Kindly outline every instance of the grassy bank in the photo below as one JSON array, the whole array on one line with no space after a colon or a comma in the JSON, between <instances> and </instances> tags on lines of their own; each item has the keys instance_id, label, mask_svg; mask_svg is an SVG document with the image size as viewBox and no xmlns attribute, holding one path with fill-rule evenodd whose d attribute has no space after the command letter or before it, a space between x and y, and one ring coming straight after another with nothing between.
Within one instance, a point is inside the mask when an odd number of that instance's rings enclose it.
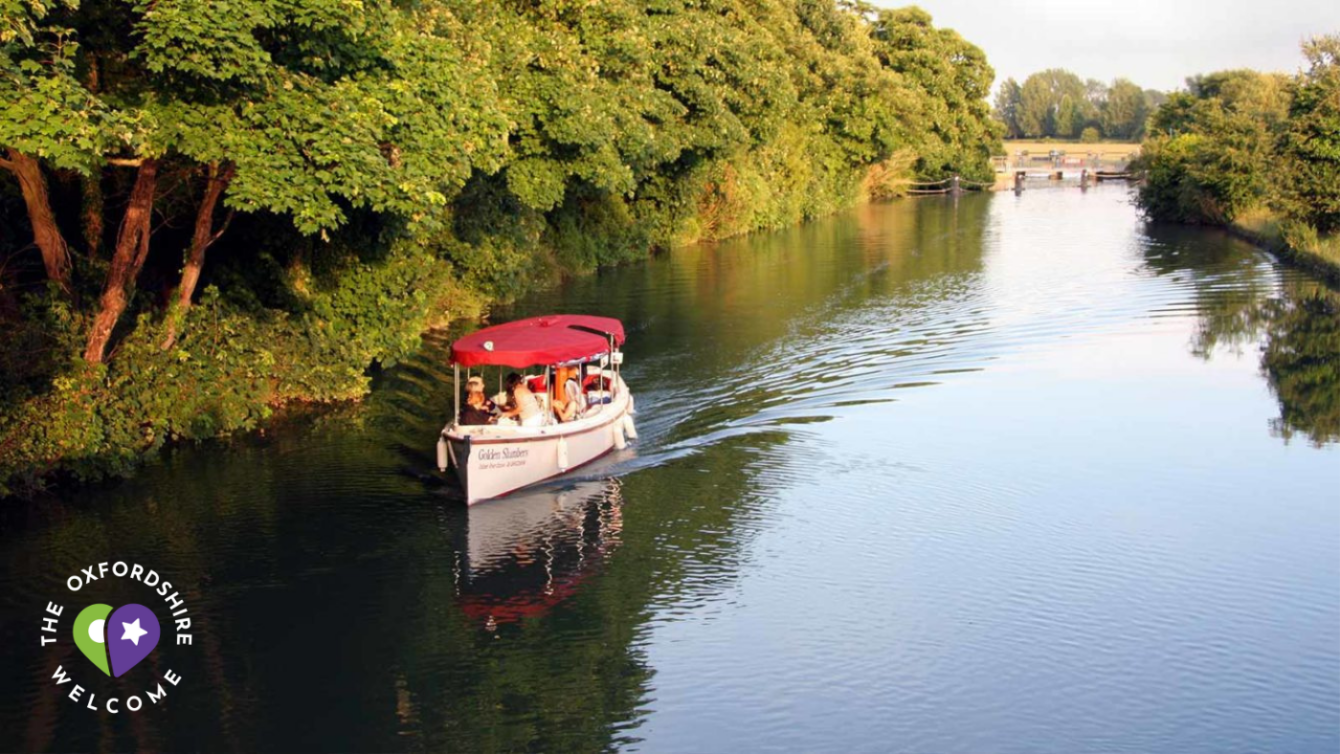
<instances>
[{"instance_id":1,"label":"grassy bank","mask_svg":"<svg viewBox=\"0 0 1340 754\"><path fill-rule=\"evenodd\" d=\"M1340 290L1340 234L1321 235L1314 229L1300 222L1286 220L1277 213L1265 208L1257 208L1241 213L1228 227L1231 232L1268 250L1286 263L1305 269Z\"/></svg>"}]
</instances>

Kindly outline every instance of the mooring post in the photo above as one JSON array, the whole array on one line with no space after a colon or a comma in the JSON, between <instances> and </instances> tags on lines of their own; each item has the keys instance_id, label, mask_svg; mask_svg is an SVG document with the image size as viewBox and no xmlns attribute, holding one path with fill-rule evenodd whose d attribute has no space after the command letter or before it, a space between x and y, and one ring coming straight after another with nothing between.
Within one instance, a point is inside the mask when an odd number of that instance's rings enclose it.
<instances>
[{"instance_id":1,"label":"mooring post","mask_svg":"<svg viewBox=\"0 0 1340 754\"><path fill-rule=\"evenodd\" d=\"M1081 189L1087 189L1089 178L1089 172L1087 168L1086 168L1081 171L1080 184Z\"/></svg>"},{"instance_id":2,"label":"mooring post","mask_svg":"<svg viewBox=\"0 0 1340 754\"><path fill-rule=\"evenodd\" d=\"M954 174L951 180L951 192L953 196L959 196L961 192L960 181L960 175Z\"/></svg>"},{"instance_id":3,"label":"mooring post","mask_svg":"<svg viewBox=\"0 0 1340 754\"><path fill-rule=\"evenodd\" d=\"M1026 172L1022 170L1015 171L1014 190L1017 194L1023 192Z\"/></svg>"}]
</instances>

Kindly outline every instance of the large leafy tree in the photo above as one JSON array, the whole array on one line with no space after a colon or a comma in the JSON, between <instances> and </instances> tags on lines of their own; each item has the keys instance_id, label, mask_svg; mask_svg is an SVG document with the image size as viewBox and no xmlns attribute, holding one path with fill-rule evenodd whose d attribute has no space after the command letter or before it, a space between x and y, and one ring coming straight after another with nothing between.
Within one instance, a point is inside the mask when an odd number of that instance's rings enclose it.
<instances>
[{"instance_id":1,"label":"large leafy tree","mask_svg":"<svg viewBox=\"0 0 1340 754\"><path fill-rule=\"evenodd\" d=\"M1340 230L1340 34L1312 39L1302 48L1310 66L1291 87L1292 97L1287 124L1279 144L1280 154L1286 166L1279 182L1280 204L1289 215L1324 233Z\"/></svg>"},{"instance_id":2,"label":"large leafy tree","mask_svg":"<svg viewBox=\"0 0 1340 754\"><path fill-rule=\"evenodd\" d=\"M1126 79L1117 79L1110 88L1101 112L1101 120L1103 133L1110 138L1125 140L1138 140L1143 134L1144 126L1149 114L1145 93L1140 87Z\"/></svg>"},{"instance_id":3,"label":"large leafy tree","mask_svg":"<svg viewBox=\"0 0 1340 754\"><path fill-rule=\"evenodd\" d=\"M20 186L29 221L49 278L68 291L72 264L68 245L55 218L42 161L58 169L88 172L100 163L102 151L111 148L114 135L128 141L138 135L130 123L118 122L110 108L79 81L77 68L80 49L76 31L64 20L75 4L37 0L4 0L0 5L0 145L0 166L13 174Z\"/></svg>"},{"instance_id":4,"label":"large leafy tree","mask_svg":"<svg viewBox=\"0 0 1340 754\"><path fill-rule=\"evenodd\" d=\"M1142 161L1149 175L1140 192L1140 205L1151 217L1182 222L1220 224L1231 222L1242 211L1268 199L1270 167L1275 158L1274 143L1288 113L1287 81L1283 76L1245 71L1228 71L1190 78L1187 92L1174 94L1149 120L1150 136L1144 143Z\"/></svg>"},{"instance_id":5,"label":"large leafy tree","mask_svg":"<svg viewBox=\"0 0 1340 754\"><path fill-rule=\"evenodd\" d=\"M53 279L68 280L66 245L51 214L35 159L94 177L86 185L100 186L102 173L128 169L135 172L83 356L99 363L149 254L154 212L164 174L178 190L199 191L199 207L177 300L180 309L189 305L206 249L218 235L213 213L220 200L231 209L285 214L303 233L323 232L344 222L347 207L361 206L429 223L477 166L495 170L506 150L507 123L476 63L463 56L455 40L464 32L445 9L426 5L411 13L385 3L345 3L324 1L211 3L198 0L160 0L152 3L105 0L76 7L34 6L7 31L4 81L11 104L0 137L10 156L4 165L20 176L36 236Z\"/></svg>"},{"instance_id":6,"label":"large leafy tree","mask_svg":"<svg viewBox=\"0 0 1340 754\"><path fill-rule=\"evenodd\" d=\"M1076 74L1062 69L1048 69L1029 76L1021 86L1019 123L1023 134L1029 137L1066 136L1079 132L1074 129L1078 125L1081 129L1090 116L1086 85Z\"/></svg>"},{"instance_id":7,"label":"large leafy tree","mask_svg":"<svg viewBox=\"0 0 1340 754\"><path fill-rule=\"evenodd\" d=\"M912 7L898 10L879 12L874 34L881 43L878 53L886 66L902 75L922 95L911 132L915 140L921 174L930 177L941 177L950 173L960 173L973 180L989 180L991 171L989 157L1001 151L1000 137L1006 128L991 117L991 109L987 100L994 77L994 71L987 62L984 53L951 29L935 28L929 14L919 8Z\"/></svg>"}]
</instances>

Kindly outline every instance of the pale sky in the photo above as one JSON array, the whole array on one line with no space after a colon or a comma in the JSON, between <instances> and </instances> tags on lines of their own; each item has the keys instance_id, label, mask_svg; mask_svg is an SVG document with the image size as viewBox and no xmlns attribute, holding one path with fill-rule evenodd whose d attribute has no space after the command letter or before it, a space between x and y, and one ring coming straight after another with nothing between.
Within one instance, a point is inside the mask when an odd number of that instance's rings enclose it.
<instances>
[{"instance_id":1,"label":"pale sky","mask_svg":"<svg viewBox=\"0 0 1340 754\"><path fill-rule=\"evenodd\" d=\"M997 83L1011 76L1021 82L1031 73L1051 67L1067 68L1084 79L1093 78L1108 82L1121 75L1146 88L1168 90L1182 87L1188 75L1236 67L1293 73L1303 66L1298 44L1307 36L1340 32L1340 0L1224 0L1013 0L1005 3L988 0L876 0L879 5L892 8L916 3L932 14L936 26L949 26L983 49L997 73Z\"/></svg>"}]
</instances>

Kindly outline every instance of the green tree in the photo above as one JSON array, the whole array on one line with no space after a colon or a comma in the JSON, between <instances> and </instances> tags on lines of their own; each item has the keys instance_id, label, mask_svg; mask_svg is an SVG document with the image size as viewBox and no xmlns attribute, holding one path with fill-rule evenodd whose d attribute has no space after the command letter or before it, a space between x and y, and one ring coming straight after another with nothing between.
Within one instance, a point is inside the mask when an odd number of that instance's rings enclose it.
<instances>
[{"instance_id":1,"label":"green tree","mask_svg":"<svg viewBox=\"0 0 1340 754\"><path fill-rule=\"evenodd\" d=\"M1242 211L1268 199L1269 173L1277 132L1287 117L1287 96L1282 77L1248 71L1229 71L1190 78L1188 93L1176 93L1150 118L1151 137L1144 142L1141 163L1147 172L1147 180L1140 190L1139 203L1151 217L1182 222L1220 224L1229 223Z\"/></svg>"},{"instance_id":2,"label":"green tree","mask_svg":"<svg viewBox=\"0 0 1340 754\"><path fill-rule=\"evenodd\" d=\"M152 3L89 3L59 15L32 16L31 31L5 46L11 73L4 79L12 105L0 136L18 173L24 164L13 156L30 152L57 167L97 175L130 167L135 174L83 355L89 363L102 362L115 325L130 304L137 279L149 256L152 218L161 193L160 175L183 187L203 182L195 238L189 250L179 300L188 306L205 248L217 237L212 214L221 196L234 209L283 213L303 232L320 232L344 222L344 205L365 206L420 221L460 187L476 166L496 165L504 148L505 119L488 110L491 101L442 24L377 3L358 8L317 2L273 3L258 0L225 6L188 0ZM36 237L55 222L29 202Z\"/></svg>"},{"instance_id":3,"label":"green tree","mask_svg":"<svg viewBox=\"0 0 1340 754\"><path fill-rule=\"evenodd\" d=\"M137 134L130 123L113 124L114 115L101 100L82 86L77 76L79 45L75 31L62 19L77 6L72 2L4 0L0 5L0 102L0 149L5 150L0 166L14 175L20 186L35 244L39 248L48 278L67 291L70 285L71 259L67 242L57 222L41 161L55 168L83 172L93 169L113 132L132 140Z\"/></svg>"},{"instance_id":4,"label":"green tree","mask_svg":"<svg viewBox=\"0 0 1340 754\"><path fill-rule=\"evenodd\" d=\"M1126 79L1117 79L1111 87L1101 112L1102 131L1110 138L1125 140L1138 140L1143 134L1144 126L1149 114L1145 93L1141 88Z\"/></svg>"},{"instance_id":5,"label":"green tree","mask_svg":"<svg viewBox=\"0 0 1340 754\"><path fill-rule=\"evenodd\" d=\"M1287 124L1279 144L1279 152L1285 166L1279 185L1280 205L1290 217L1306 223L1322 233L1340 230L1340 34L1311 39L1302 48L1310 66L1291 86L1292 99Z\"/></svg>"},{"instance_id":6,"label":"green tree","mask_svg":"<svg viewBox=\"0 0 1340 754\"><path fill-rule=\"evenodd\" d=\"M1024 132L1020 124L1021 106L1021 86L1012 78L1007 78L1000 86L994 102L993 116L1005 126L1005 137L1012 139L1024 137Z\"/></svg>"},{"instance_id":7,"label":"green tree","mask_svg":"<svg viewBox=\"0 0 1340 754\"><path fill-rule=\"evenodd\" d=\"M0 167L19 182L0 185L0 254L22 253L31 229L48 278L71 294L21 302L0 291L0 324L22 331L0 341L0 364L20 366L0 381L0 485L14 468L118 473L169 437L199 438L250 427L284 401L353 398L367 389L369 365L403 357L424 327L561 274L637 259L653 248L786 225L832 212L876 193L897 194L911 177L987 180L1003 127L992 120L987 99L994 75L981 51L919 9L882 10L847 0L565 1L453 0L334 2L327 0L0 0ZM5 277L36 275L0 259ZM24 348L57 356L24 360Z\"/></svg>"},{"instance_id":8,"label":"green tree","mask_svg":"<svg viewBox=\"0 0 1340 754\"><path fill-rule=\"evenodd\" d=\"M1021 88L1019 122L1024 135L1033 138L1073 134L1077 118L1081 127L1089 115L1079 103L1087 101L1085 83L1073 73L1062 69L1049 69L1028 76ZM1063 101L1069 99L1063 123L1060 112ZM1065 134L1061 134L1061 126L1065 126Z\"/></svg>"},{"instance_id":9,"label":"green tree","mask_svg":"<svg viewBox=\"0 0 1340 754\"><path fill-rule=\"evenodd\" d=\"M939 178L951 173L959 173L970 180L987 181L993 178L989 157L1002 151L1001 135L1005 129L992 117L987 98L995 75L983 52L952 30L934 28L930 15L919 8L911 7L893 11L881 11L877 17L875 37L880 43L878 53L885 65L902 76L922 94L910 134L919 157L919 172L927 178Z\"/></svg>"}]
</instances>

